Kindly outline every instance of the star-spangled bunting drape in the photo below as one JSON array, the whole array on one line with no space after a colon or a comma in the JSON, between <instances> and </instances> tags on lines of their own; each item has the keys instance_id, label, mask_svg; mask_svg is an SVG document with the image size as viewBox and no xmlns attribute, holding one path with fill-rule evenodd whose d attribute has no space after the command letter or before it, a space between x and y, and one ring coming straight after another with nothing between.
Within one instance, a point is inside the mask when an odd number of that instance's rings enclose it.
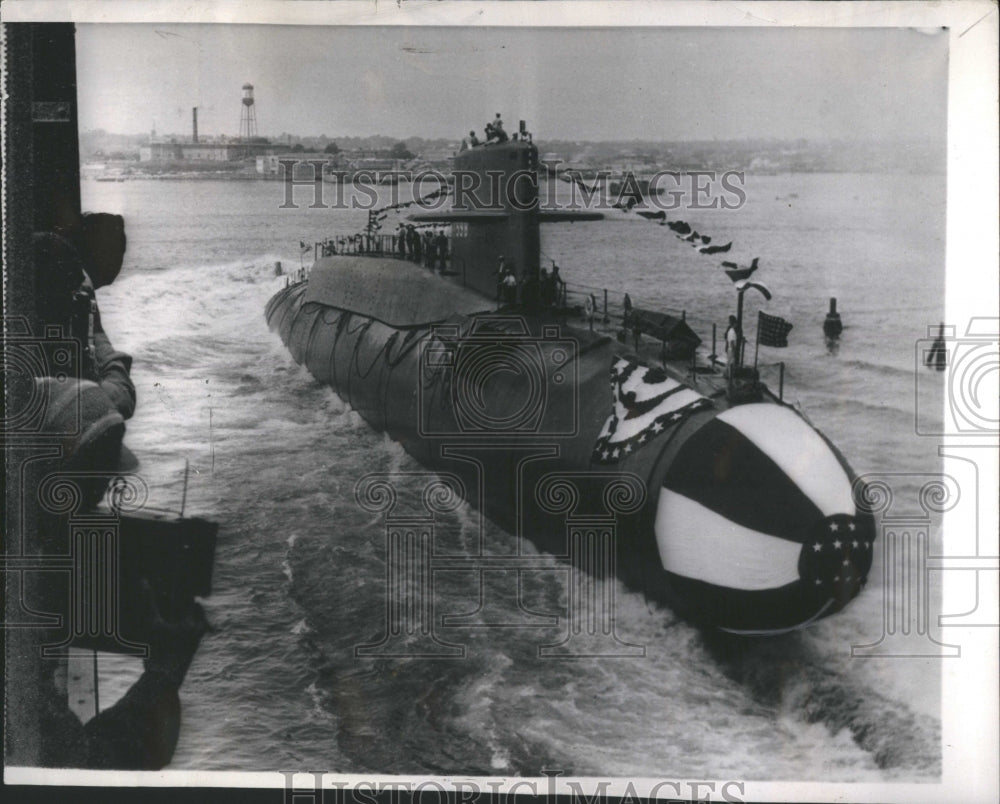
<instances>
[{"instance_id":1,"label":"star-spangled bunting drape","mask_svg":"<svg viewBox=\"0 0 1000 804\"><path fill-rule=\"evenodd\" d=\"M594 448L592 459L595 463L614 464L635 452L660 435L671 432L691 413L713 405L711 401L687 386L669 377L660 369L642 365L635 358L620 358L611 367L612 412L602 429Z\"/></svg>"}]
</instances>

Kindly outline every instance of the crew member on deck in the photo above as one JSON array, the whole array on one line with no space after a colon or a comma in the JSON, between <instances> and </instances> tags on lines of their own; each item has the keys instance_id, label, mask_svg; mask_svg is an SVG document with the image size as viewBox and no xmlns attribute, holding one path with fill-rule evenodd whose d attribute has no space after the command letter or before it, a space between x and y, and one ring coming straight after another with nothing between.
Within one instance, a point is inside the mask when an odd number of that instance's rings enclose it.
<instances>
[{"instance_id":1,"label":"crew member on deck","mask_svg":"<svg viewBox=\"0 0 1000 804\"><path fill-rule=\"evenodd\" d=\"M481 144L474 131L475 130L470 130L469 134L469 138L468 142L470 147L475 147Z\"/></svg>"},{"instance_id":2,"label":"crew member on deck","mask_svg":"<svg viewBox=\"0 0 1000 804\"><path fill-rule=\"evenodd\" d=\"M508 271L505 263L505 259L503 255L499 255L498 260L498 268L496 272L497 280L497 298L498 304L502 305L504 300L505 288L505 281Z\"/></svg>"},{"instance_id":3,"label":"crew member on deck","mask_svg":"<svg viewBox=\"0 0 1000 804\"><path fill-rule=\"evenodd\" d=\"M727 373L731 376L738 364L739 358L738 354L740 337L737 319L736 316L730 315L728 326L724 335L727 363Z\"/></svg>"},{"instance_id":4,"label":"crew member on deck","mask_svg":"<svg viewBox=\"0 0 1000 804\"><path fill-rule=\"evenodd\" d=\"M503 127L503 124L500 113L498 111L492 124L492 127L494 135L500 143L506 142L508 140L508 136Z\"/></svg>"},{"instance_id":5,"label":"crew member on deck","mask_svg":"<svg viewBox=\"0 0 1000 804\"><path fill-rule=\"evenodd\" d=\"M553 262L550 280L554 289L554 301L558 307L562 302L566 283L561 279L559 266Z\"/></svg>"},{"instance_id":6,"label":"crew member on deck","mask_svg":"<svg viewBox=\"0 0 1000 804\"><path fill-rule=\"evenodd\" d=\"M435 243L438 262L438 269L441 274L445 273L447 269L448 247L448 238L443 229L439 230L435 238Z\"/></svg>"},{"instance_id":7,"label":"crew member on deck","mask_svg":"<svg viewBox=\"0 0 1000 804\"><path fill-rule=\"evenodd\" d=\"M511 306L517 304L517 296L518 282L513 270L502 263L500 280L501 290L501 301L503 305Z\"/></svg>"},{"instance_id":8,"label":"crew member on deck","mask_svg":"<svg viewBox=\"0 0 1000 804\"><path fill-rule=\"evenodd\" d=\"M414 227L411 230L413 236L411 243L411 258L419 265L422 261L422 247L423 245L421 236Z\"/></svg>"}]
</instances>

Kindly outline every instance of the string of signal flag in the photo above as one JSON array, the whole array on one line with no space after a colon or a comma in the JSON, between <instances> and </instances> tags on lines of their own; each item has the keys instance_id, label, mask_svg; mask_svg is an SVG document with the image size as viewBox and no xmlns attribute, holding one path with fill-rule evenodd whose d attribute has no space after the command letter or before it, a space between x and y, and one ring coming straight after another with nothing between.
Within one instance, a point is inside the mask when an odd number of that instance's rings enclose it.
<instances>
[{"instance_id":1,"label":"string of signal flag","mask_svg":"<svg viewBox=\"0 0 1000 804\"><path fill-rule=\"evenodd\" d=\"M669 228L678 240L687 243L704 255L728 254L733 246L732 241L722 245L714 244L711 236L701 234L688 223L682 220L668 220L665 210L636 209L636 214L644 219ZM725 274L733 283L739 294L751 288L760 292L769 302L773 297L770 291L763 283L749 279L759 268L759 257L754 257L749 265L743 266L731 260L722 261L721 266ZM779 347L787 347L787 335L793 325L781 318L760 312L759 317L759 331L762 326L765 331L759 343ZM578 174L566 171L561 173L545 164L544 168L549 176L577 186L588 196L592 196L599 189L599 185L588 186ZM630 213L640 202L635 192L620 198L611 206L625 214Z\"/></svg>"}]
</instances>

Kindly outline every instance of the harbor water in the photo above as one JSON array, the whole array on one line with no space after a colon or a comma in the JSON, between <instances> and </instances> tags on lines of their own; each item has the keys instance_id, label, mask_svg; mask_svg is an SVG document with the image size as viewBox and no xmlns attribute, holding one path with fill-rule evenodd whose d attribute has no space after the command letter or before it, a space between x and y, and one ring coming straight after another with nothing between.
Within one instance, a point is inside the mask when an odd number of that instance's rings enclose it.
<instances>
[{"instance_id":1,"label":"harbor water","mask_svg":"<svg viewBox=\"0 0 1000 804\"><path fill-rule=\"evenodd\" d=\"M172 768L206 770L319 770L356 773L539 776L544 770L579 776L841 781L934 780L940 775L940 660L852 658L851 647L880 640L884 605L880 541L868 587L843 613L786 637L733 645L705 634L616 582L609 582L620 641L645 648L641 655L567 660L539 654L539 647L562 641L572 568L439 571L434 575L434 631L443 643L463 646L464 655L450 658L356 656L356 646L378 643L386 628L386 524L355 501L355 483L371 471L400 473L401 500L422 490L427 471L297 365L264 321L264 305L287 278L274 276L276 260L290 273L311 260L313 241L359 231L367 220L364 210L311 208L312 188L296 187L297 209L281 209L286 189L278 181L138 180L83 184L84 209L123 213L129 237L125 268L115 285L99 291L102 319L116 347L132 353L139 405L126 435L158 507L179 509L186 460L191 468L185 511L221 521L212 596L204 603L211 625L182 687L183 726ZM916 366L919 340L942 319L944 303L944 179L942 175L787 174L746 176L746 203L738 210L680 209L667 213L721 243L734 242L730 255L702 255L663 225L612 209L601 222L545 225L541 236L544 265L554 259L566 281L624 292L643 308L681 310L706 342L734 309L735 294L719 263L761 258L757 278L775 294L763 308L794 323L788 349L760 349L767 379L777 379L771 364L785 361L785 393L840 448L858 474L895 473L894 494L914 496L922 475L938 470L935 441L915 434L915 411L936 416L942 378ZM436 552L458 555L484 544L488 555L538 552L461 505L435 522ZM822 325L830 297L835 297L846 328L835 351L825 344ZM748 337L763 297L747 295ZM383 231L391 232L399 218L390 213ZM932 544L944 535L932 525Z\"/></svg>"}]
</instances>

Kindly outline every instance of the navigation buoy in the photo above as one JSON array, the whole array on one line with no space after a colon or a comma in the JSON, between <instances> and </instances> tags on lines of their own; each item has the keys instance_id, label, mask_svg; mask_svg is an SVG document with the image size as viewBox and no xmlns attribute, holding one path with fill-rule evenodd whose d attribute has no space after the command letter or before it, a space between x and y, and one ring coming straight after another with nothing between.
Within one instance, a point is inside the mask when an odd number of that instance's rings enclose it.
<instances>
[{"instance_id":1,"label":"navigation buoy","mask_svg":"<svg viewBox=\"0 0 1000 804\"><path fill-rule=\"evenodd\" d=\"M843 325L839 314L837 311L837 298L831 297L829 303L829 310L823 324L823 329L824 333L827 338L835 338L839 337L843 330Z\"/></svg>"}]
</instances>

